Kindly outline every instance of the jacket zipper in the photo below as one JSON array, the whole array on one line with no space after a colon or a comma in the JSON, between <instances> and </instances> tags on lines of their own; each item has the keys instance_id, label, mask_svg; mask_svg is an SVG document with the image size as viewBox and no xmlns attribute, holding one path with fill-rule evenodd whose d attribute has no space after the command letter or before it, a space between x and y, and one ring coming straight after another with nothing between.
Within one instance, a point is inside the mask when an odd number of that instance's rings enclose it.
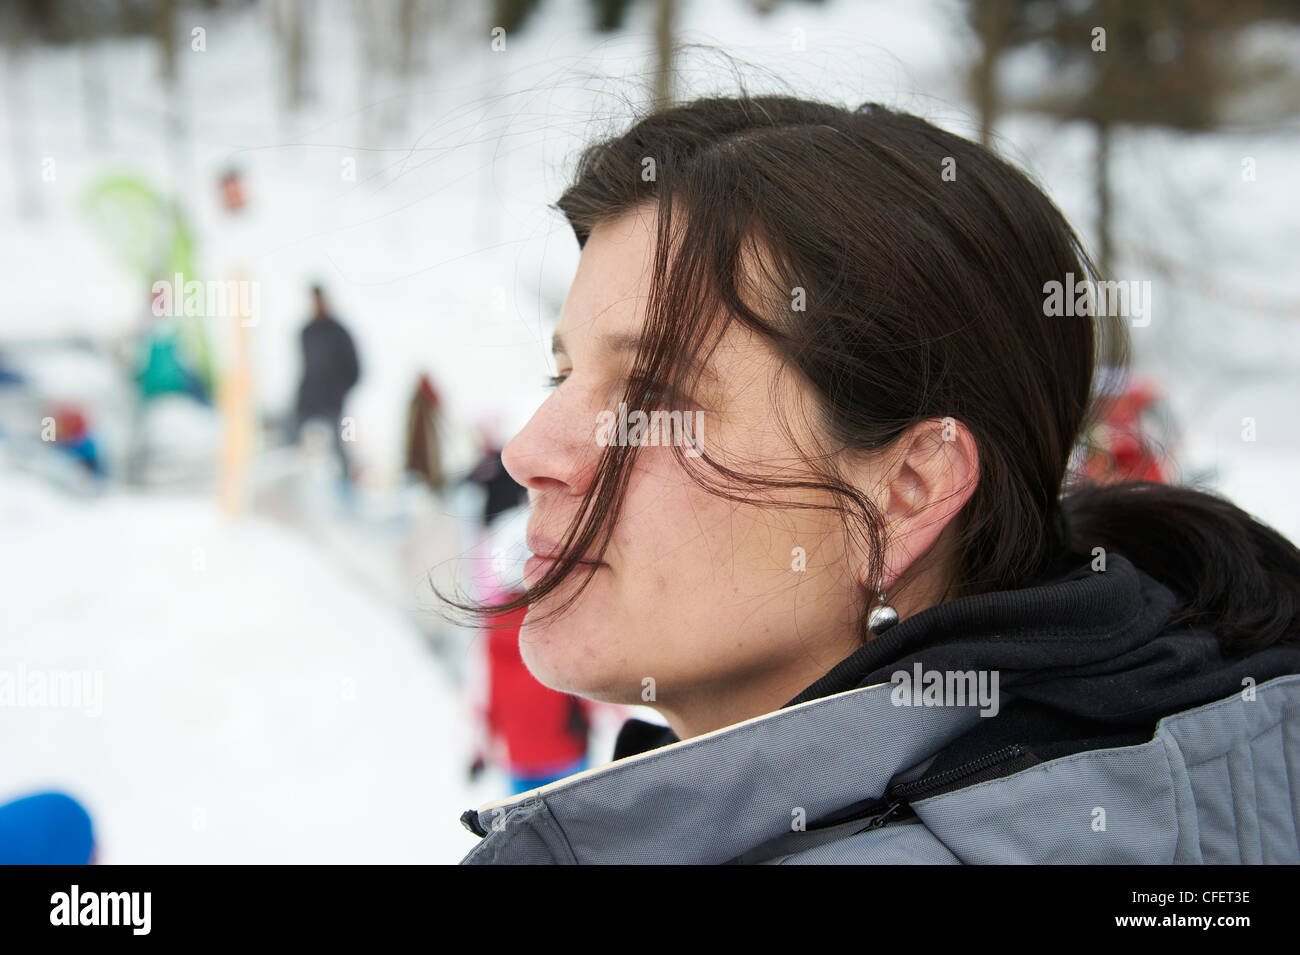
<instances>
[{"instance_id":1,"label":"jacket zipper","mask_svg":"<svg viewBox=\"0 0 1300 955\"><path fill-rule=\"evenodd\" d=\"M858 833L881 828L891 822L915 814L910 805L913 800L943 791L954 783L984 771L1002 762L1023 756L1025 751L1022 745L1013 744L994 751L960 766L926 778L888 788L883 797L884 809L872 818Z\"/></svg>"},{"instance_id":2,"label":"jacket zipper","mask_svg":"<svg viewBox=\"0 0 1300 955\"><path fill-rule=\"evenodd\" d=\"M901 800L896 800L889 803L883 812L870 820L867 825L858 831L859 833L880 828L895 818L906 815L906 810L910 809L907 803Z\"/></svg>"},{"instance_id":3,"label":"jacket zipper","mask_svg":"<svg viewBox=\"0 0 1300 955\"><path fill-rule=\"evenodd\" d=\"M988 769L1002 762L1023 756L1026 752L1021 744L1011 744L955 768L918 780L891 787L886 791L886 798L892 801L910 801L917 798L924 798L926 794L935 794L949 787L955 782Z\"/></svg>"}]
</instances>

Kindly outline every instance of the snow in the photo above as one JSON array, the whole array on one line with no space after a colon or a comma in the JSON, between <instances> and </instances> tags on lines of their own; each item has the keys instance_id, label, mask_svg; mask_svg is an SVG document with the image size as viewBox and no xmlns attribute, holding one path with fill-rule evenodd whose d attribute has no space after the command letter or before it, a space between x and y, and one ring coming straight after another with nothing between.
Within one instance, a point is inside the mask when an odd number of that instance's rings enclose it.
<instances>
[{"instance_id":1,"label":"snow","mask_svg":"<svg viewBox=\"0 0 1300 955\"><path fill-rule=\"evenodd\" d=\"M98 828L101 862L453 862L477 840L457 824L459 813L494 796L491 779L479 792L460 781L468 761L466 720L455 690L421 636L397 610L377 602L354 578L315 552L301 537L265 520L225 521L208 498L115 495L82 505L62 499L36 482L9 475L2 484L6 590L22 600L7 600L0 672L65 671L94 673L103 683L98 715L88 706L9 707L0 723L0 794L56 787L84 801Z\"/></svg>"}]
</instances>

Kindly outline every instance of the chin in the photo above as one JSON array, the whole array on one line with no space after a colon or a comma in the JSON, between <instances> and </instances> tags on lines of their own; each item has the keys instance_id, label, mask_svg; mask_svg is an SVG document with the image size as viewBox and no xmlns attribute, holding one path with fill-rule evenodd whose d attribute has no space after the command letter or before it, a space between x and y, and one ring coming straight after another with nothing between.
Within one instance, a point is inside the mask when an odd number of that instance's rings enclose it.
<instances>
[{"instance_id":1,"label":"chin","mask_svg":"<svg viewBox=\"0 0 1300 955\"><path fill-rule=\"evenodd\" d=\"M587 633L563 617L547 623L532 625L526 616L520 631L519 648L523 662L534 678L550 689L602 702L616 703L639 702L640 678L627 673L625 665L616 672L599 652L608 650L594 633Z\"/></svg>"}]
</instances>

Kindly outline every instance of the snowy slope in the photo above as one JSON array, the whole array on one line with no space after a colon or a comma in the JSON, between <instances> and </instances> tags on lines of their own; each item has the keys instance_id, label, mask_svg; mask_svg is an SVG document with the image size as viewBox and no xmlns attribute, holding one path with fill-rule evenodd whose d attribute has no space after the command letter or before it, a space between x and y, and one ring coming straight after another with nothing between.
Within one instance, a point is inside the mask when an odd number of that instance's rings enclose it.
<instances>
[{"instance_id":1,"label":"snowy slope","mask_svg":"<svg viewBox=\"0 0 1300 955\"><path fill-rule=\"evenodd\" d=\"M35 483L8 475L0 486L0 513L7 536L0 567L7 594L0 671L86 671L103 682L97 706L11 706L0 723L0 798L44 787L62 788L84 801L98 827L102 862L454 862L475 840L455 822L462 811L500 793L500 779L486 779L478 790L463 783L468 756L465 717L452 687L415 630L395 611L376 604L365 589L287 531L257 520L227 524L205 500L114 497L90 505L67 501Z\"/></svg>"}]
</instances>

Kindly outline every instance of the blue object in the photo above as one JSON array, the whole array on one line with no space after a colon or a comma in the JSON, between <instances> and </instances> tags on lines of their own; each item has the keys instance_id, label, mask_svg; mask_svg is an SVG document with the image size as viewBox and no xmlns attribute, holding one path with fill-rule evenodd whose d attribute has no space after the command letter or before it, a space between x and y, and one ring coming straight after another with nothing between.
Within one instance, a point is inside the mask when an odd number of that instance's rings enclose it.
<instances>
[{"instance_id":1,"label":"blue object","mask_svg":"<svg viewBox=\"0 0 1300 955\"><path fill-rule=\"evenodd\" d=\"M542 786L582 771L588 768L588 760L585 756L572 763L558 767L544 774L532 776L519 776L512 773L509 778L512 788L512 794L516 795Z\"/></svg>"},{"instance_id":2,"label":"blue object","mask_svg":"<svg viewBox=\"0 0 1300 955\"><path fill-rule=\"evenodd\" d=\"M44 792L25 797L0 806L0 865L80 865L89 863L94 847L93 829L89 814L74 798L58 792Z\"/></svg>"},{"instance_id":3,"label":"blue object","mask_svg":"<svg viewBox=\"0 0 1300 955\"><path fill-rule=\"evenodd\" d=\"M73 441L61 442L58 446L82 463L97 477L102 477L105 472L99 457L98 449L93 439L87 435Z\"/></svg>"}]
</instances>

